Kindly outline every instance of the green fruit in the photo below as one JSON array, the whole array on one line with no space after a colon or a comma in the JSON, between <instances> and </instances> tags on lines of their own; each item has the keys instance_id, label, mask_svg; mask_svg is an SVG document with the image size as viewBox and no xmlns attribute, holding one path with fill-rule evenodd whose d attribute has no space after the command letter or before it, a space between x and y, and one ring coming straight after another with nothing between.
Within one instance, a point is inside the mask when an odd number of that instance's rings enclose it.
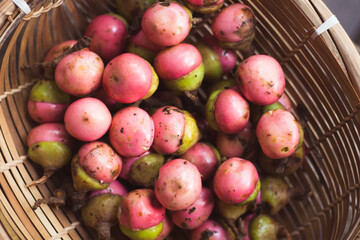
<instances>
[{"instance_id":1,"label":"green fruit","mask_svg":"<svg viewBox=\"0 0 360 240\"><path fill-rule=\"evenodd\" d=\"M147 93L142 99L146 99L151 97L154 94L158 87L159 83L159 79L157 74L151 64L148 61L148 63L152 70L152 74L153 74L151 86L148 92Z\"/></svg>"},{"instance_id":2,"label":"green fruit","mask_svg":"<svg viewBox=\"0 0 360 240\"><path fill-rule=\"evenodd\" d=\"M157 1L155 0L130 0L132 1L126 0L116 0L116 9L118 13L122 16L128 21L130 22L134 20L136 16L141 16L146 9L151 5Z\"/></svg>"},{"instance_id":3,"label":"green fruit","mask_svg":"<svg viewBox=\"0 0 360 240\"><path fill-rule=\"evenodd\" d=\"M229 78L231 79L223 79L214 83L211 88L210 93L211 93L218 90L223 90L231 88L237 85L237 83L235 79L233 78Z\"/></svg>"},{"instance_id":4,"label":"green fruit","mask_svg":"<svg viewBox=\"0 0 360 240\"><path fill-rule=\"evenodd\" d=\"M145 188L154 186L155 179L157 178L160 168L164 163L165 159L163 155L156 153L151 153L147 155L142 157L135 161L131 167L129 175L129 181L135 185L145 187Z\"/></svg>"},{"instance_id":5,"label":"green fruit","mask_svg":"<svg viewBox=\"0 0 360 240\"><path fill-rule=\"evenodd\" d=\"M259 179L258 181L253 192L251 194L247 199L240 203L238 204L241 205L246 205L255 201L259 192L261 188L262 183L261 185L261 183Z\"/></svg>"},{"instance_id":6,"label":"green fruit","mask_svg":"<svg viewBox=\"0 0 360 240\"><path fill-rule=\"evenodd\" d=\"M73 157L71 164L71 170L74 188L76 191L81 192L86 192L94 190L102 190L108 187L110 183L105 183L97 180L89 175L81 166L79 162L79 158L77 154Z\"/></svg>"},{"instance_id":7,"label":"green fruit","mask_svg":"<svg viewBox=\"0 0 360 240\"><path fill-rule=\"evenodd\" d=\"M288 203L291 199L291 195L289 190L290 190L288 185L282 178L276 177L266 177L262 179L261 193L261 197L262 203L266 203L269 205L270 209L270 214L273 215L278 213L280 209Z\"/></svg>"},{"instance_id":8,"label":"green fruit","mask_svg":"<svg viewBox=\"0 0 360 240\"><path fill-rule=\"evenodd\" d=\"M207 45L202 43L198 43L196 46L200 53L202 57L202 61L205 69L204 80L208 81L212 81L212 82L220 79L223 73L222 65L221 64L219 57L215 51L210 47Z\"/></svg>"},{"instance_id":9,"label":"green fruit","mask_svg":"<svg viewBox=\"0 0 360 240\"><path fill-rule=\"evenodd\" d=\"M137 230L132 230L122 225L120 225L120 228L122 232L132 240L153 240L157 238L161 233L163 228L163 222L159 223L159 224L147 229Z\"/></svg>"},{"instance_id":10,"label":"green fruit","mask_svg":"<svg viewBox=\"0 0 360 240\"><path fill-rule=\"evenodd\" d=\"M219 131L219 128L216 122L215 117L215 104L217 97L223 90L222 88L211 93L207 101L207 103L205 109L205 116L207 120L210 127L215 130Z\"/></svg>"},{"instance_id":11,"label":"green fruit","mask_svg":"<svg viewBox=\"0 0 360 240\"><path fill-rule=\"evenodd\" d=\"M270 240L277 240L277 224L270 216L262 214L260 214L260 215L253 218L252 219L249 224L248 230L249 234L251 240L265 240L263 239Z\"/></svg>"},{"instance_id":12,"label":"green fruit","mask_svg":"<svg viewBox=\"0 0 360 240\"><path fill-rule=\"evenodd\" d=\"M72 155L72 150L65 144L57 142L47 141L45 142L39 142L31 145L28 150L28 155L31 160L35 163L41 166L45 169L57 169L61 168L69 163L71 159Z\"/></svg>"},{"instance_id":13,"label":"green fruit","mask_svg":"<svg viewBox=\"0 0 360 240\"><path fill-rule=\"evenodd\" d=\"M248 206L249 205L230 204L228 204L216 198L215 203L216 203L216 207L215 208L218 213L225 218L230 219L236 220L239 217L246 213Z\"/></svg>"},{"instance_id":14,"label":"green fruit","mask_svg":"<svg viewBox=\"0 0 360 240\"><path fill-rule=\"evenodd\" d=\"M176 152L173 154L178 155L180 155L184 153L190 148L199 140L200 136L200 132L197 126L196 120L194 118L188 111L184 110L181 111L184 113L185 123L185 127L184 134L180 142L180 146Z\"/></svg>"},{"instance_id":15,"label":"green fruit","mask_svg":"<svg viewBox=\"0 0 360 240\"><path fill-rule=\"evenodd\" d=\"M132 43L130 43L128 47L128 48L127 52L135 54L143 58L148 61L148 62L153 63L155 58L157 54L157 52L152 51L148 49L141 47L138 46Z\"/></svg>"},{"instance_id":16,"label":"green fruit","mask_svg":"<svg viewBox=\"0 0 360 240\"><path fill-rule=\"evenodd\" d=\"M121 199L122 199L120 195L113 194L107 193L109 194L101 194L93 197L89 199L85 206L81 210L81 219L84 225L93 228L97 231L99 239L110 239L111 234L110 231L111 226L115 226L118 221L117 214L119 206Z\"/></svg>"},{"instance_id":17,"label":"green fruit","mask_svg":"<svg viewBox=\"0 0 360 240\"><path fill-rule=\"evenodd\" d=\"M184 92L185 91L190 91L198 89L203 81L205 69L203 63L201 63L198 67L191 72L186 75L179 78L178 79L162 81L168 87L173 90Z\"/></svg>"},{"instance_id":18,"label":"green fruit","mask_svg":"<svg viewBox=\"0 0 360 240\"><path fill-rule=\"evenodd\" d=\"M58 87L54 81L46 80L39 80L32 88L30 94L29 99L35 102L57 103L69 103L70 101L70 96L69 94L64 92Z\"/></svg>"}]
</instances>

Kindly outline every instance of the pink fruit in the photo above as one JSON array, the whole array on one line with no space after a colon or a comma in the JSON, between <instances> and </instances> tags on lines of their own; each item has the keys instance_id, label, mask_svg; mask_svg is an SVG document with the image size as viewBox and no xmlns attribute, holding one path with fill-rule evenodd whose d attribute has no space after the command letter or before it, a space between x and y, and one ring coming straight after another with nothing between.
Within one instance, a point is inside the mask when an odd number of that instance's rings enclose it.
<instances>
[{"instance_id":1,"label":"pink fruit","mask_svg":"<svg viewBox=\"0 0 360 240\"><path fill-rule=\"evenodd\" d=\"M171 219L171 216L168 214L166 214L164 219L163 222L163 228L161 234L154 240L164 240L171 232L174 226L174 224Z\"/></svg>"},{"instance_id":2,"label":"pink fruit","mask_svg":"<svg viewBox=\"0 0 360 240\"><path fill-rule=\"evenodd\" d=\"M207 188L203 188L199 197L194 203L184 210L175 211L171 212L172 220L174 224L181 228L186 229L194 229L198 227L202 224L208 219L214 208L214 197L212 192Z\"/></svg>"},{"instance_id":3,"label":"pink fruit","mask_svg":"<svg viewBox=\"0 0 360 240\"><path fill-rule=\"evenodd\" d=\"M124 52L127 43L126 38L128 34L128 28L126 20L120 16L115 14L103 14L105 15L100 15L94 18L87 27L85 32L85 36L91 37L91 43L89 49L97 54L106 62L110 61L110 60Z\"/></svg>"},{"instance_id":4,"label":"pink fruit","mask_svg":"<svg viewBox=\"0 0 360 240\"><path fill-rule=\"evenodd\" d=\"M162 222L165 216L165 208L160 204L156 198L154 191L150 189L137 189L130 192L124 196L119 208L118 217L120 225L122 225L133 230L138 230L150 228Z\"/></svg>"},{"instance_id":5,"label":"pink fruit","mask_svg":"<svg viewBox=\"0 0 360 240\"><path fill-rule=\"evenodd\" d=\"M177 3L171 2L162 2L154 4L147 9L143 15L142 22L142 29L147 38L151 41L158 45L163 46L170 46L178 44L182 42L187 36L192 26L192 20L191 13L185 10L185 8Z\"/></svg>"},{"instance_id":6,"label":"pink fruit","mask_svg":"<svg viewBox=\"0 0 360 240\"><path fill-rule=\"evenodd\" d=\"M230 235L226 230L226 229L219 224L219 223L212 219L209 219L202 224L202 225L195 229L191 231L190 240L200 240L204 239L211 240L228 240L232 239Z\"/></svg>"},{"instance_id":7,"label":"pink fruit","mask_svg":"<svg viewBox=\"0 0 360 240\"><path fill-rule=\"evenodd\" d=\"M84 141L94 141L98 139L104 135L108 130L111 123L112 117L110 112L104 103L97 99L88 97L86 98L82 98L72 103L68 108L65 113L64 121L66 130L74 137L79 140Z\"/></svg>"},{"instance_id":8,"label":"pink fruit","mask_svg":"<svg viewBox=\"0 0 360 240\"><path fill-rule=\"evenodd\" d=\"M201 176L198 170L195 165L186 160L182 159L174 159L169 162L165 163L160 169L158 178L155 182L155 193L157 198L162 205L166 208L174 211L181 210L185 209L195 202L200 195L202 187Z\"/></svg>"},{"instance_id":9,"label":"pink fruit","mask_svg":"<svg viewBox=\"0 0 360 240\"><path fill-rule=\"evenodd\" d=\"M115 180L119 175L121 171L122 165L122 161L120 156L107 144L99 141L94 141L96 142L86 143L80 148L78 152L79 162L83 169L92 177L100 181L105 182L111 182Z\"/></svg>"},{"instance_id":10,"label":"pink fruit","mask_svg":"<svg viewBox=\"0 0 360 240\"><path fill-rule=\"evenodd\" d=\"M104 65L99 55L91 51L85 50L81 50L68 55L61 59L57 66L55 70L55 80L60 89L69 94L76 96L82 96L90 93L94 91L101 86L101 80L104 69Z\"/></svg>"},{"instance_id":11,"label":"pink fruit","mask_svg":"<svg viewBox=\"0 0 360 240\"><path fill-rule=\"evenodd\" d=\"M66 145L71 148L73 147L74 140L73 139L67 132L64 125L60 123L44 123L33 128L29 133L27 137L27 145L30 146L36 143L41 142L58 142Z\"/></svg>"},{"instance_id":12,"label":"pink fruit","mask_svg":"<svg viewBox=\"0 0 360 240\"><path fill-rule=\"evenodd\" d=\"M94 93L94 97L100 100L109 108L110 108L116 104L116 101L106 94L103 88L101 87L97 89Z\"/></svg>"},{"instance_id":13,"label":"pink fruit","mask_svg":"<svg viewBox=\"0 0 360 240\"><path fill-rule=\"evenodd\" d=\"M183 114L179 108L168 106L160 108L151 116L154 122L155 130L154 142L152 147L158 152L164 154L170 154L175 152L179 149L180 142L184 133L185 125L185 119Z\"/></svg>"},{"instance_id":14,"label":"pink fruit","mask_svg":"<svg viewBox=\"0 0 360 240\"><path fill-rule=\"evenodd\" d=\"M217 149L211 145L212 144L202 142L198 142L192 147L182 155L180 157L189 161L195 165L198 169L201 175L203 181L211 179L214 175L217 168L221 161L221 158Z\"/></svg>"},{"instance_id":15,"label":"pink fruit","mask_svg":"<svg viewBox=\"0 0 360 240\"><path fill-rule=\"evenodd\" d=\"M256 20L253 12L251 8L247 5L238 3L239 4L232 4L226 7L219 12L213 20L211 27L215 37L219 40L219 43L227 47L227 48L244 49L248 47L252 41L255 35L255 28Z\"/></svg>"},{"instance_id":16,"label":"pink fruit","mask_svg":"<svg viewBox=\"0 0 360 240\"><path fill-rule=\"evenodd\" d=\"M284 73L280 65L273 57L265 55L253 55L240 63L237 68L236 73L237 80L239 87L244 97L249 101L258 105L269 105L278 101L284 92L285 88L285 78Z\"/></svg>"},{"instance_id":17,"label":"pink fruit","mask_svg":"<svg viewBox=\"0 0 360 240\"><path fill-rule=\"evenodd\" d=\"M111 144L119 154L125 157L132 157L139 156L148 150L149 150L153 142L154 136L154 123L151 117L145 111L138 107L128 107L121 110L114 115L109 132L109 136Z\"/></svg>"},{"instance_id":18,"label":"pink fruit","mask_svg":"<svg viewBox=\"0 0 360 240\"><path fill-rule=\"evenodd\" d=\"M54 60L56 58L62 55L74 45L78 42L75 40L66 40L68 41L64 41L57 44L50 49L44 58L43 62L50 62Z\"/></svg>"},{"instance_id":19,"label":"pink fruit","mask_svg":"<svg viewBox=\"0 0 360 240\"><path fill-rule=\"evenodd\" d=\"M238 158L230 158L221 164L217 170L213 179L214 190L218 198L222 201L229 204L235 204L240 203L246 200L253 193L257 186L259 179L258 173L254 165L249 161L244 159Z\"/></svg>"},{"instance_id":20,"label":"pink fruit","mask_svg":"<svg viewBox=\"0 0 360 240\"><path fill-rule=\"evenodd\" d=\"M100 194L104 194L109 193L118 195L123 196L127 194L128 192L125 186L117 180L115 180L111 182L107 188L103 190L99 190L93 191L90 192L88 197L90 198Z\"/></svg>"},{"instance_id":21,"label":"pink fruit","mask_svg":"<svg viewBox=\"0 0 360 240\"><path fill-rule=\"evenodd\" d=\"M228 158L236 157L240 157L242 156L249 145L252 138L255 137L255 131L250 121L249 121L247 126L237 134L227 134L220 132L217 134L216 141L216 145L222 157L223 156L224 156Z\"/></svg>"},{"instance_id":22,"label":"pink fruit","mask_svg":"<svg viewBox=\"0 0 360 240\"><path fill-rule=\"evenodd\" d=\"M285 110L279 109L269 111L262 115L262 117L260 118L256 128L256 134L261 148L265 155L273 159L276 159L288 157L294 153L298 146L300 139L300 134L298 125L296 120L293 115L289 112Z\"/></svg>"},{"instance_id":23,"label":"pink fruit","mask_svg":"<svg viewBox=\"0 0 360 240\"><path fill-rule=\"evenodd\" d=\"M102 83L104 90L110 97L119 102L124 103L130 103L135 102L143 98L147 94L151 87L153 79L153 71L151 65L147 61L140 57L134 54L130 53L125 53L116 57L109 62L105 68L103 76L103 83Z\"/></svg>"},{"instance_id":24,"label":"pink fruit","mask_svg":"<svg viewBox=\"0 0 360 240\"><path fill-rule=\"evenodd\" d=\"M70 104L58 103L36 102L29 99L27 107L29 114L33 120L39 123L56 122L62 122L64 117L64 113L69 105Z\"/></svg>"}]
</instances>

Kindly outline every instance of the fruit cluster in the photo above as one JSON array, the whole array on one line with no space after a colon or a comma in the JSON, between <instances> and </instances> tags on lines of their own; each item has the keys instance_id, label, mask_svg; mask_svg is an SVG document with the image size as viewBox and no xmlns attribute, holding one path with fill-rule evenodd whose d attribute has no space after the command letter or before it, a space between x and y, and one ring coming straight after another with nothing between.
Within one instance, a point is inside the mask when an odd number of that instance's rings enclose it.
<instances>
[{"instance_id":1,"label":"fruit cluster","mask_svg":"<svg viewBox=\"0 0 360 240\"><path fill-rule=\"evenodd\" d=\"M282 226L270 217L295 197L301 195L298 190L291 189L281 177L291 174L299 168L304 158L303 135L302 126L292 113L291 101L285 93L285 75L279 63L271 56L252 53L250 49L255 35L256 18L251 8L243 4L234 4L224 7L223 0L188 0L183 2L146 0L116 0L117 12L96 16L90 23L84 33L84 41L69 40L53 47L44 58L44 71L49 78L38 81L31 90L28 105L29 116L38 124L28 135L28 155L31 160L44 168L44 176L28 185L42 184L58 170L70 173L65 195L73 210L78 212L83 224L96 230L99 239L110 239L112 226L120 226L121 233L131 239L162 239L181 232L189 239L265 239L290 238ZM188 36L202 19L211 19L212 34L203 34L194 41ZM236 51L248 56L241 60Z\"/></svg>"}]
</instances>

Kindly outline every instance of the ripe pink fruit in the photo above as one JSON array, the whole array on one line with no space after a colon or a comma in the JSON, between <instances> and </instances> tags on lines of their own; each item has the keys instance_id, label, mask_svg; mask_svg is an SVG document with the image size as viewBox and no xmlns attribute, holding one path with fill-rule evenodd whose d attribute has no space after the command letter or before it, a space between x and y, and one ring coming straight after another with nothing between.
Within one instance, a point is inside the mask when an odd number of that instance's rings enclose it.
<instances>
[{"instance_id":1,"label":"ripe pink fruit","mask_svg":"<svg viewBox=\"0 0 360 240\"><path fill-rule=\"evenodd\" d=\"M80 50L68 55L61 59L57 66L55 70L55 81L59 88L65 92L75 96L82 96L90 93L94 91L101 86L101 80L104 69L104 65L99 55L91 51L85 50Z\"/></svg>"},{"instance_id":2,"label":"ripe pink fruit","mask_svg":"<svg viewBox=\"0 0 360 240\"><path fill-rule=\"evenodd\" d=\"M120 16L115 14L103 14L105 15L100 15L94 18L87 27L85 32L85 36L91 36L91 43L89 49L97 54L106 62L110 61L110 60L124 52L127 42L125 37L128 35L128 28L126 20Z\"/></svg>"},{"instance_id":3,"label":"ripe pink fruit","mask_svg":"<svg viewBox=\"0 0 360 240\"><path fill-rule=\"evenodd\" d=\"M83 169L92 177L100 181L105 182L111 182L115 180L119 175L121 171L122 165L122 161L120 156L113 150L111 146L103 142L97 141L92 142L84 144L78 151L79 162Z\"/></svg>"},{"instance_id":4,"label":"ripe pink fruit","mask_svg":"<svg viewBox=\"0 0 360 240\"><path fill-rule=\"evenodd\" d=\"M32 129L29 133L27 137L27 144L29 147L34 144L38 142L58 142L66 145L71 148L73 147L73 143L74 139L70 136L66 130L64 125L60 123L45 123L37 126Z\"/></svg>"},{"instance_id":5,"label":"ripe pink fruit","mask_svg":"<svg viewBox=\"0 0 360 240\"><path fill-rule=\"evenodd\" d=\"M102 84L105 92L112 98L117 101L123 103L132 103L137 101L141 99L146 96L151 87L153 79L153 71L151 65L147 61L140 57L134 54L130 53L125 53L116 57L109 62L105 68L103 76L103 80Z\"/></svg>"},{"instance_id":6,"label":"ripe pink fruit","mask_svg":"<svg viewBox=\"0 0 360 240\"><path fill-rule=\"evenodd\" d=\"M104 103L99 100L95 98L88 97L86 98L82 98L72 103L68 108L65 113L64 122L66 130L75 138L82 141L94 141L98 139L104 135L108 130L111 123L112 117L110 112Z\"/></svg>"},{"instance_id":7,"label":"ripe pink fruit","mask_svg":"<svg viewBox=\"0 0 360 240\"><path fill-rule=\"evenodd\" d=\"M203 188L199 197L194 203L184 210L175 211L171 212L172 219L175 225L181 228L186 229L194 229L198 227L208 219L214 208L214 197L212 192L207 188Z\"/></svg>"},{"instance_id":8,"label":"ripe pink fruit","mask_svg":"<svg viewBox=\"0 0 360 240\"><path fill-rule=\"evenodd\" d=\"M236 73L237 81L241 92L245 98L249 101L258 105L269 105L275 103L281 97L284 92L285 88L285 78L284 73L280 65L273 57L265 55L254 55L241 62L237 68Z\"/></svg>"},{"instance_id":9,"label":"ripe pink fruit","mask_svg":"<svg viewBox=\"0 0 360 240\"><path fill-rule=\"evenodd\" d=\"M132 230L138 230L150 228L162 222L165 216L165 209L157 200L153 189L137 189L130 192L124 196L122 201L121 201L118 214L119 224L131 229Z\"/></svg>"},{"instance_id":10,"label":"ripe pink fruit","mask_svg":"<svg viewBox=\"0 0 360 240\"><path fill-rule=\"evenodd\" d=\"M217 170L213 179L214 190L219 199L224 202L230 204L235 204L240 203L246 200L253 193L257 186L259 179L258 173L254 165L249 161L244 159L238 158L230 158L221 164Z\"/></svg>"},{"instance_id":11,"label":"ripe pink fruit","mask_svg":"<svg viewBox=\"0 0 360 240\"><path fill-rule=\"evenodd\" d=\"M156 3L149 7L145 12L142 19L142 29L147 38L151 41L160 46L170 46L178 44L182 42L187 36L192 26L192 17L188 15L192 13L185 10L185 8L177 3L171 2L159 2L161 3Z\"/></svg>"},{"instance_id":12,"label":"ripe pink fruit","mask_svg":"<svg viewBox=\"0 0 360 240\"><path fill-rule=\"evenodd\" d=\"M220 225L219 223L212 219L209 219L197 228L191 231L190 240L203 240L205 235L205 239L210 240L231 240L232 238L225 228Z\"/></svg>"},{"instance_id":13,"label":"ripe pink fruit","mask_svg":"<svg viewBox=\"0 0 360 240\"><path fill-rule=\"evenodd\" d=\"M126 195L128 192L128 191L124 185L120 182L117 180L113 180L106 189L102 190L95 190L90 192L88 197L90 198L100 194L104 194L108 193L115 194L122 196Z\"/></svg>"},{"instance_id":14,"label":"ripe pink fruit","mask_svg":"<svg viewBox=\"0 0 360 240\"><path fill-rule=\"evenodd\" d=\"M198 198L200 196L202 187L201 176L198 170L195 165L188 161L183 159L174 159L164 164L160 169L158 178L155 182L155 193L157 198L162 205L166 208L174 211L181 210L185 209L195 202Z\"/></svg>"},{"instance_id":15,"label":"ripe pink fruit","mask_svg":"<svg viewBox=\"0 0 360 240\"><path fill-rule=\"evenodd\" d=\"M152 119L147 112L138 107L128 107L121 110L114 115L109 132L109 136L111 144L119 154L125 157L132 157L139 156L149 150L153 142L154 138L154 123Z\"/></svg>"},{"instance_id":16,"label":"ripe pink fruit","mask_svg":"<svg viewBox=\"0 0 360 240\"><path fill-rule=\"evenodd\" d=\"M280 108L275 110L269 111L262 115L262 117L260 118L256 128L256 133L259 143L264 154L273 159L278 159L288 157L294 153L298 146L300 139L300 134L298 125L296 120L293 115L289 112Z\"/></svg>"}]
</instances>

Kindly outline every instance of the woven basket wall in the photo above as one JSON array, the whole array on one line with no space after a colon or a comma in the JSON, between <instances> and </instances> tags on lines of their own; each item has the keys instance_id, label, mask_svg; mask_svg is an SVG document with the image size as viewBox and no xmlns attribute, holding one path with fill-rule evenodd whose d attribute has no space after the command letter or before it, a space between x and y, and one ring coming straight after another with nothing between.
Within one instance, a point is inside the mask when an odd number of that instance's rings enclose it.
<instances>
[{"instance_id":1,"label":"woven basket wall","mask_svg":"<svg viewBox=\"0 0 360 240\"><path fill-rule=\"evenodd\" d=\"M286 92L295 106L300 103L309 111L300 117L307 119L305 142L307 153L304 167L286 180L293 186L306 190L311 190L313 194L302 201L289 204L276 218L286 226L294 239L323 239L327 240L356 239L360 232L360 151L360 116L358 112L360 108L360 58L355 48L339 23L320 35L313 32L332 14L320 0L243 0L254 9L258 22L254 46L257 53L269 54L281 62L287 78ZM21 70L21 66L41 61L48 50L55 44L68 39L80 39L86 26L92 18L99 14L112 11L113 7L110 0L70 0L50 1L38 0L28 1L33 12L27 16L13 5L10 0L5 0L0 3L0 151L0 221L3 225L0 229L0 239L9 236L14 239L90 239L91 237L71 212L65 208L54 209L44 204L34 212L31 207L37 199L50 196L56 185L51 181L42 186L26 188L26 184L40 177L41 172L26 159L26 136L33 126L26 112L26 105L29 91L37 77ZM205 24L197 27L192 36L195 42L197 36L209 30L209 25ZM225 1L227 5L239 1Z\"/></svg>"}]
</instances>

